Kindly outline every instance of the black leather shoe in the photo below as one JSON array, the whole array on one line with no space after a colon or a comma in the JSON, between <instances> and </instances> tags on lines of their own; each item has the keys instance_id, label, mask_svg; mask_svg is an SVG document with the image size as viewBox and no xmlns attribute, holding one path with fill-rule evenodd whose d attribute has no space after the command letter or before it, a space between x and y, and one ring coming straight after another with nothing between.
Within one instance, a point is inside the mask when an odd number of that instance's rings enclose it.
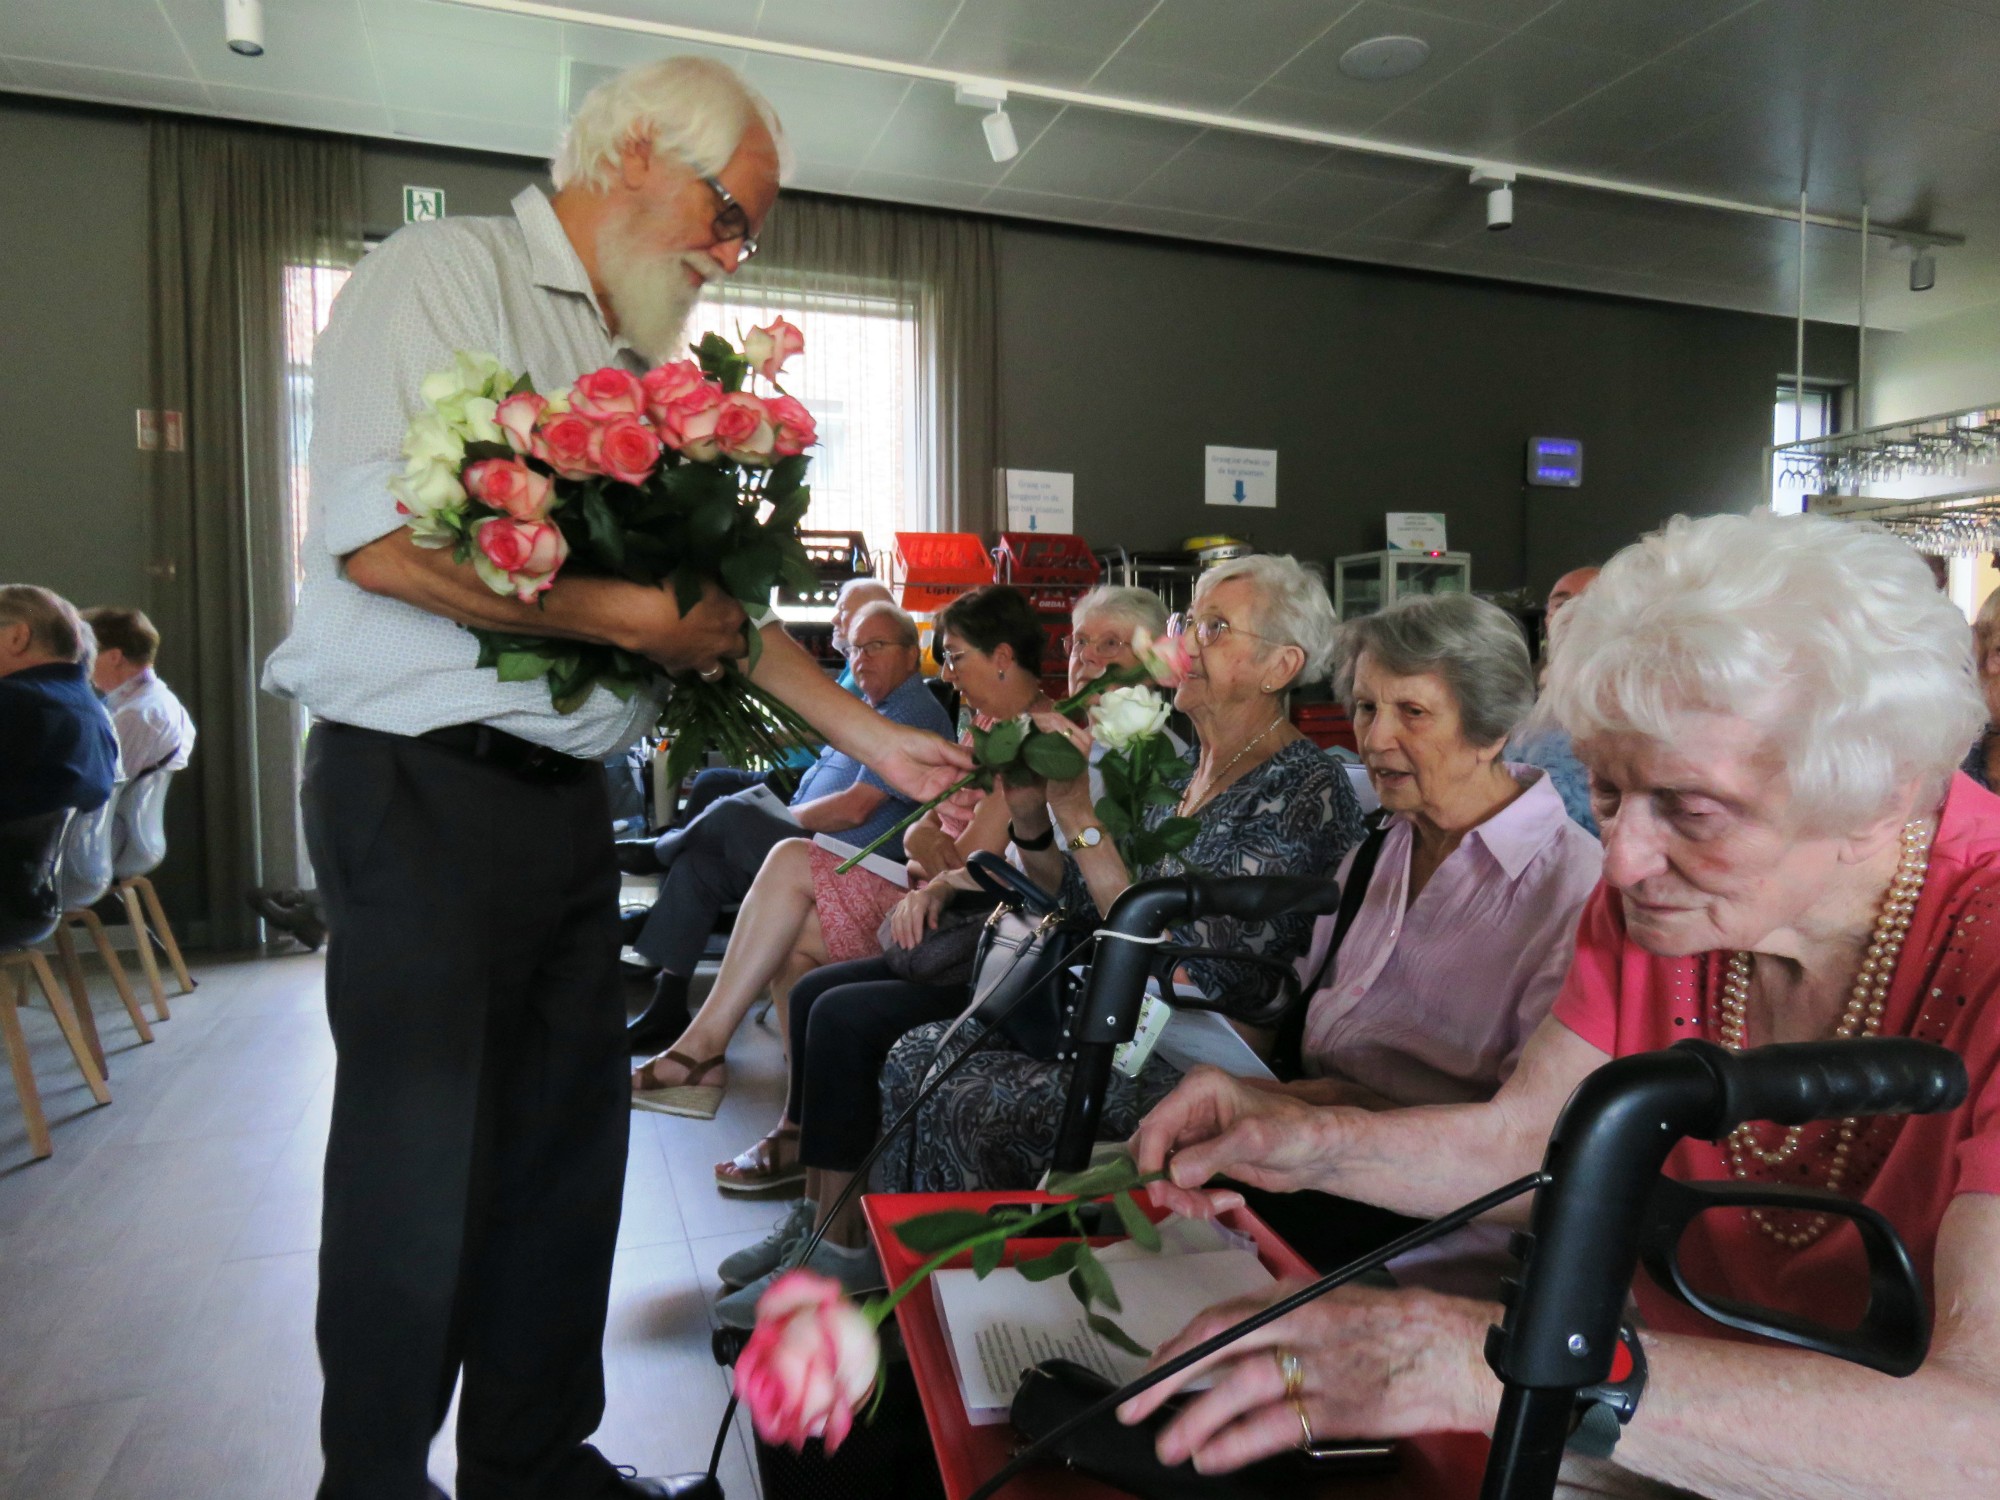
<instances>
[{"instance_id":1,"label":"black leather shoe","mask_svg":"<svg viewBox=\"0 0 2000 1500\"><path fill-rule=\"evenodd\" d=\"M645 1012L628 1025L628 1052L633 1055L651 1056L670 1048L688 1027L691 1019L687 1004L689 981L685 976L676 976L662 971L656 981L653 1000Z\"/></svg>"},{"instance_id":2,"label":"black leather shoe","mask_svg":"<svg viewBox=\"0 0 2000 1500\"><path fill-rule=\"evenodd\" d=\"M640 1500L643 1496L650 1500L723 1500L723 1492L719 1482L703 1472L648 1478L618 1476L612 1485L603 1492L605 1500Z\"/></svg>"},{"instance_id":3,"label":"black leather shoe","mask_svg":"<svg viewBox=\"0 0 2000 1500\"><path fill-rule=\"evenodd\" d=\"M624 873L636 875L661 874L662 868L657 857L654 838L616 840L614 844L615 858L618 869Z\"/></svg>"}]
</instances>

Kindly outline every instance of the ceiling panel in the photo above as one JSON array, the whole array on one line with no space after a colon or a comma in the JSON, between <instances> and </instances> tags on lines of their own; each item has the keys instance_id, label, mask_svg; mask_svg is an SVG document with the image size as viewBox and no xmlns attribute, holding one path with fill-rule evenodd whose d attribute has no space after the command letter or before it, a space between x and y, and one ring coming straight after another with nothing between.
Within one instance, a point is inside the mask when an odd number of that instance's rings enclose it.
<instances>
[{"instance_id":1,"label":"ceiling panel","mask_svg":"<svg viewBox=\"0 0 2000 1500\"><path fill-rule=\"evenodd\" d=\"M1510 142L1511 154L1522 160L1553 167L1616 174L1635 157L1743 103L1745 86L1738 80L1654 62L1557 111Z\"/></svg>"},{"instance_id":2,"label":"ceiling panel","mask_svg":"<svg viewBox=\"0 0 2000 1500\"><path fill-rule=\"evenodd\" d=\"M1297 3L1293 0L1229 0L1225 5L1209 0L1163 0L1119 48L1116 61L1199 70L1243 81L1239 97L1289 61L1335 23L1343 6Z\"/></svg>"},{"instance_id":3,"label":"ceiling panel","mask_svg":"<svg viewBox=\"0 0 2000 1500\"><path fill-rule=\"evenodd\" d=\"M359 0L363 22L368 28L387 27L405 33L415 33L448 42L470 42L561 52L563 26L552 20L478 10L440 0Z\"/></svg>"},{"instance_id":4,"label":"ceiling panel","mask_svg":"<svg viewBox=\"0 0 2000 1500\"><path fill-rule=\"evenodd\" d=\"M201 110L211 106L209 90L198 81L17 58L8 60L8 67L21 87L69 97L135 104L151 104L178 109Z\"/></svg>"},{"instance_id":5,"label":"ceiling panel","mask_svg":"<svg viewBox=\"0 0 2000 1500\"><path fill-rule=\"evenodd\" d=\"M783 58L753 55L746 58L743 72L766 97L785 100L781 117L788 137L799 160L841 164L850 171L862 163L909 91L910 83L902 78Z\"/></svg>"},{"instance_id":6,"label":"ceiling panel","mask_svg":"<svg viewBox=\"0 0 2000 1500\"><path fill-rule=\"evenodd\" d=\"M1247 137L1223 131L1208 131L1188 144L1129 194L1130 201L1169 209L1211 213L1245 213L1308 170L1326 161L1330 153L1324 149L1285 141Z\"/></svg>"},{"instance_id":7,"label":"ceiling panel","mask_svg":"<svg viewBox=\"0 0 2000 1500\"><path fill-rule=\"evenodd\" d=\"M1027 218L1041 218L1064 223L1093 224L1101 221L1112 205L1100 200L1004 187L992 189L982 200L981 207L992 212Z\"/></svg>"},{"instance_id":8,"label":"ceiling panel","mask_svg":"<svg viewBox=\"0 0 2000 1500\"><path fill-rule=\"evenodd\" d=\"M1410 186L1379 178L1355 176L1332 170L1318 170L1301 174L1255 205L1248 216L1259 222L1299 227L1315 227L1328 234L1344 233L1412 195Z\"/></svg>"},{"instance_id":9,"label":"ceiling panel","mask_svg":"<svg viewBox=\"0 0 2000 1500\"><path fill-rule=\"evenodd\" d=\"M1195 213L1131 202L1113 204L1101 221L1107 227L1196 240L1210 239L1240 225L1241 220L1234 216Z\"/></svg>"},{"instance_id":10,"label":"ceiling panel","mask_svg":"<svg viewBox=\"0 0 2000 1500\"><path fill-rule=\"evenodd\" d=\"M1175 66L1134 59L1122 52L1105 63L1089 82L1092 93L1219 113L1227 113L1258 85L1237 76L1225 75L1198 68Z\"/></svg>"},{"instance_id":11,"label":"ceiling panel","mask_svg":"<svg viewBox=\"0 0 2000 1500\"><path fill-rule=\"evenodd\" d=\"M739 49L728 49L577 24L565 24L562 28L562 52L568 60L585 62L605 69L607 77L622 69L673 56L684 55L706 56L739 69L747 60L747 55ZM579 103L581 95L572 95L571 104Z\"/></svg>"},{"instance_id":12,"label":"ceiling panel","mask_svg":"<svg viewBox=\"0 0 2000 1500\"><path fill-rule=\"evenodd\" d=\"M80 25L77 0L8 0L0 6L0 54L144 74L188 78L195 77L194 69L172 27L154 4L122 3L113 17L106 6L105 20L116 24ZM219 2L213 25L217 46L222 46Z\"/></svg>"},{"instance_id":13,"label":"ceiling panel","mask_svg":"<svg viewBox=\"0 0 2000 1500\"><path fill-rule=\"evenodd\" d=\"M920 81L913 84L862 166L868 169L993 186L1001 182L1008 172L1008 164L995 163L986 149L979 111L956 104L950 87ZM1029 100L1015 100L1007 106L1021 152L1028 152L1060 111L1058 107Z\"/></svg>"},{"instance_id":14,"label":"ceiling panel","mask_svg":"<svg viewBox=\"0 0 2000 1500\"><path fill-rule=\"evenodd\" d=\"M1507 35L1502 28L1439 16L1373 0L1364 0L1273 76L1265 90L1251 96L1238 112L1257 116L1265 94L1289 100L1291 109L1310 108L1314 122L1338 131L1366 129L1433 88ZM1352 79L1339 70L1339 57L1358 42L1383 34L1413 34L1428 43L1432 51L1424 67L1398 80L1370 81ZM1309 107L1291 96L1318 102Z\"/></svg>"},{"instance_id":15,"label":"ceiling panel","mask_svg":"<svg viewBox=\"0 0 2000 1500\"><path fill-rule=\"evenodd\" d=\"M318 130L357 134L384 135L395 133L396 127L392 113L380 105L350 100L331 99L294 93L276 93L221 84L208 86L216 108L239 117ZM477 122L466 122L470 139L485 138Z\"/></svg>"},{"instance_id":16,"label":"ceiling panel","mask_svg":"<svg viewBox=\"0 0 2000 1500\"><path fill-rule=\"evenodd\" d=\"M1003 182L1010 188L1112 199L1126 196L1193 141L1200 132L1193 126L1070 108L1057 118L1030 148L1025 145Z\"/></svg>"},{"instance_id":17,"label":"ceiling panel","mask_svg":"<svg viewBox=\"0 0 2000 1500\"><path fill-rule=\"evenodd\" d=\"M804 45L912 62L926 61L958 7L960 0L868 0L861 4L829 4L827 0L762 0L755 27L756 36ZM757 10L754 4L738 5L739 10ZM725 29L743 31L741 21Z\"/></svg>"},{"instance_id":18,"label":"ceiling panel","mask_svg":"<svg viewBox=\"0 0 2000 1500\"><path fill-rule=\"evenodd\" d=\"M440 49L433 38L382 28L372 32L373 51L385 101L393 107L493 121L506 127L551 131L561 119L562 59L558 53L462 42Z\"/></svg>"},{"instance_id":19,"label":"ceiling panel","mask_svg":"<svg viewBox=\"0 0 2000 1500\"><path fill-rule=\"evenodd\" d=\"M1566 0L1548 7L1527 22L1524 28L1529 34L1548 36L1643 57L1655 56L1686 41L1735 14L1751 8L1758 0Z\"/></svg>"},{"instance_id":20,"label":"ceiling panel","mask_svg":"<svg viewBox=\"0 0 2000 1500\"><path fill-rule=\"evenodd\" d=\"M1008 78L1021 77L1059 86L1087 83L1149 11L1154 0L1001 0L981 0L963 5L928 59L937 66Z\"/></svg>"},{"instance_id":21,"label":"ceiling panel","mask_svg":"<svg viewBox=\"0 0 2000 1500\"><path fill-rule=\"evenodd\" d=\"M1420 112L1435 139L1449 134L1467 142L1466 150L1491 150L1639 68L1640 63L1628 55L1556 40L1517 34L1500 42L1375 126L1375 133L1400 139L1405 118Z\"/></svg>"},{"instance_id":22,"label":"ceiling panel","mask_svg":"<svg viewBox=\"0 0 2000 1500\"><path fill-rule=\"evenodd\" d=\"M209 82L272 93L294 92L373 103L384 103L374 67L358 0L264 0L265 53L256 57L244 57L227 48L219 0L158 0L203 78ZM424 44L433 54L438 50L434 40Z\"/></svg>"},{"instance_id":23,"label":"ceiling panel","mask_svg":"<svg viewBox=\"0 0 2000 1500\"><path fill-rule=\"evenodd\" d=\"M446 112L396 108L389 111L397 135L475 149L497 149L513 155L542 159L552 157L559 132L553 118L540 121L520 119L510 123L497 122L489 118L457 115ZM499 143L482 148L474 147L472 143L484 140Z\"/></svg>"},{"instance_id":24,"label":"ceiling panel","mask_svg":"<svg viewBox=\"0 0 2000 1500\"><path fill-rule=\"evenodd\" d=\"M969 210L977 207L988 191L985 186L862 168L850 178L849 191L860 196L930 206Z\"/></svg>"}]
</instances>

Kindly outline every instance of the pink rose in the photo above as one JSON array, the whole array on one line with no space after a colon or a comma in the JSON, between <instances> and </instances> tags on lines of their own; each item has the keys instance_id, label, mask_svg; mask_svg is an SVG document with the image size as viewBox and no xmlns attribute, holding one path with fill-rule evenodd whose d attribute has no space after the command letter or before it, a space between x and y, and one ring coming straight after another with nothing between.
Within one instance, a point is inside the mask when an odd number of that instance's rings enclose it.
<instances>
[{"instance_id":1,"label":"pink rose","mask_svg":"<svg viewBox=\"0 0 2000 1500\"><path fill-rule=\"evenodd\" d=\"M532 602L550 586L568 554L568 546L558 527L548 521L521 521L497 516L480 522L475 526L472 559L477 574L497 593L511 593L523 602Z\"/></svg>"},{"instance_id":2,"label":"pink rose","mask_svg":"<svg viewBox=\"0 0 2000 1500\"><path fill-rule=\"evenodd\" d=\"M673 401L657 418L660 435L669 446L696 460L713 461L718 455L715 434L724 394L719 384L705 380Z\"/></svg>"},{"instance_id":3,"label":"pink rose","mask_svg":"<svg viewBox=\"0 0 2000 1500\"><path fill-rule=\"evenodd\" d=\"M534 433L533 455L547 464L564 478L574 480L589 478L593 473L590 455L591 438L596 424L574 413L559 413L545 416Z\"/></svg>"},{"instance_id":4,"label":"pink rose","mask_svg":"<svg viewBox=\"0 0 2000 1500\"><path fill-rule=\"evenodd\" d=\"M1191 665L1191 657L1181 636L1169 635L1154 640L1143 630L1134 630L1132 640L1132 649L1139 664L1156 683L1167 688L1176 688L1185 680Z\"/></svg>"},{"instance_id":5,"label":"pink rose","mask_svg":"<svg viewBox=\"0 0 2000 1500\"><path fill-rule=\"evenodd\" d=\"M661 440L646 423L634 416L615 416L597 425L591 435L589 454L593 467L605 475L631 485L641 485L650 477L659 461L662 449Z\"/></svg>"},{"instance_id":6,"label":"pink rose","mask_svg":"<svg viewBox=\"0 0 2000 1500\"><path fill-rule=\"evenodd\" d=\"M756 1327L734 1366L734 1391L748 1408L758 1435L766 1442L787 1444L797 1453L809 1437L822 1437L827 1454L834 1454L852 1427L855 1411L867 1400L876 1382L882 1360L874 1323L845 1296L838 1281L808 1271L793 1270L775 1279L756 1305Z\"/></svg>"},{"instance_id":7,"label":"pink rose","mask_svg":"<svg viewBox=\"0 0 2000 1500\"><path fill-rule=\"evenodd\" d=\"M688 359L663 364L649 371L640 381L645 400L645 413L656 425L662 422L666 409L705 383L706 378L698 365Z\"/></svg>"},{"instance_id":8,"label":"pink rose","mask_svg":"<svg viewBox=\"0 0 2000 1500\"><path fill-rule=\"evenodd\" d=\"M544 397L532 392L525 392L507 398L499 403L494 419L504 432L508 442L517 453L532 452L534 428L549 404Z\"/></svg>"},{"instance_id":9,"label":"pink rose","mask_svg":"<svg viewBox=\"0 0 2000 1500\"><path fill-rule=\"evenodd\" d=\"M639 415L645 408L645 394L638 378L622 368L606 367L580 377L570 389L570 408L580 415L600 420L621 415Z\"/></svg>"},{"instance_id":10,"label":"pink rose","mask_svg":"<svg viewBox=\"0 0 2000 1500\"><path fill-rule=\"evenodd\" d=\"M549 478L530 469L518 460L489 459L469 464L462 475L462 483L470 496L520 521L539 521L545 519L553 493L553 484Z\"/></svg>"},{"instance_id":11,"label":"pink rose","mask_svg":"<svg viewBox=\"0 0 2000 1500\"><path fill-rule=\"evenodd\" d=\"M767 382L775 383L789 357L803 351L804 341L801 331L781 317L767 327L754 329L743 337L742 353L749 363Z\"/></svg>"},{"instance_id":12,"label":"pink rose","mask_svg":"<svg viewBox=\"0 0 2000 1500\"><path fill-rule=\"evenodd\" d=\"M759 466L768 464L773 456L775 433L765 403L754 395L739 392L724 397L718 412L714 432L715 442L724 455L740 463Z\"/></svg>"},{"instance_id":13,"label":"pink rose","mask_svg":"<svg viewBox=\"0 0 2000 1500\"><path fill-rule=\"evenodd\" d=\"M808 410L797 400L789 396L779 396L765 401L766 412L775 429L773 452L781 458L796 455L816 443L816 424Z\"/></svg>"}]
</instances>

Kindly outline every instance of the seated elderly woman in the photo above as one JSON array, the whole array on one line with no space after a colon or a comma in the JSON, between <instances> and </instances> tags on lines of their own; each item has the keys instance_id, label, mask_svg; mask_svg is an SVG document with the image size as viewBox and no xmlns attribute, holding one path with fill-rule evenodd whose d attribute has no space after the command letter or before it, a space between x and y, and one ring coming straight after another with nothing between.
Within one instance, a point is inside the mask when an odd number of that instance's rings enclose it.
<instances>
[{"instance_id":1,"label":"seated elderly woman","mask_svg":"<svg viewBox=\"0 0 2000 1500\"><path fill-rule=\"evenodd\" d=\"M1975 665L1986 708L1986 719L1960 768L1981 786L1993 791L2000 783L2000 590L1994 590L1982 603L1973 622L1973 648Z\"/></svg>"},{"instance_id":2,"label":"seated elderly woman","mask_svg":"<svg viewBox=\"0 0 2000 1500\"><path fill-rule=\"evenodd\" d=\"M1190 666L1174 700L1194 724L1200 746L1175 806L1148 809L1149 828L1173 814L1196 818L1199 830L1187 848L1151 867L1131 872L1100 822L1085 779L1007 788L1015 842L1027 873L1047 889L1061 885L1072 910L1104 912L1134 880L1194 868L1210 875L1328 873L1361 837L1360 809L1343 769L1292 728L1287 707L1292 687L1326 676L1337 627L1322 582L1289 556L1256 555L1224 563L1200 576L1189 614L1172 625L1189 652ZM982 1050L955 1073L926 1107L913 1144L907 1133L885 1152L879 1169L883 1183L933 1191L1032 1187L1050 1164L1069 1068L999 1046ZM1184 974L1254 1045L1267 1051L1285 1014L1286 992L1269 968L1231 958L1187 959ZM1292 915L1254 923L1218 916L1174 930L1175 942L1291 964L1302 955L1313 931L1309 917ZM1099 1127L1104 1139L1120 1139L1179 1078L1179 1071L1155 1053L1134 1078L1114 1074ZM882 1119L893 1120L915 1095L942 1038L944 1023L933 1023L899 1040L884 1071ZM1086 732L1046 714L1036 723L1088 745ZM982 1032L969 1022L952 1046L969 1046Z\"/></svg>"},{"instance_id":3,"label":"seated elderly woman","mask_svg":"<svg viewBox=\"0 0 2000 1500\"><path fill-rule=\"evenodd\" d=\"M789 1082L784 1119L766 1141L796 1141L807 1196L780 1218L766 1239L729 1255L717 1269L724 1286L751 1290L724 1300L718 1311L725 1320L746 1324L763 1282L820 1222L876 1139L879 1076L892 1044L907 1031L930 1020L955 1015L966 1003L966 983L925 982L899 977L891 959L879 956L826 965L801 978L789 991ZM1110 669L1135 665L1134 634L1157 640L1166 628L1167 612L1157 596L1143 589L1102 586L1084 595L1072 609L1067 688L1072 696ZM910 894L892 913L894 945L909 951L921 943L954 897L976 887L968 871L948 871ZM862 1244L858 1206L851 1203L814 1256L815 1269L834 1269ZM717 1168L718 1184L733 1190L772 1182L777 1175L756 1148ZM968 660L965 674L977 692L978 668Z\"/></svg>"},{"instance_id":4,"label":"seated elderly woman","mask_svg":"<svg viewBox=\"0 0 2000 1500\"><path fill-rule=\"evenodd\" d=\"M1192 1213L1216 1207L1199 1185L1218 1172L1269 1189L1314 1188L1429 1216L1538 1166L1552 1125L1573 1088L1604 1061L1698 1036L1727 1047L1877 1034L1937 1040L1963 1055L1972 1101L1949 1114L1829 1122L1789 1131L1748 1123L1722 1142L1681 1141L1666 1168L1676 1178L1823 1185L1885 1213L1907 1245L1939 1316L1927 1363L1903 1381L1788 1348L1734 1340L1641 1277L1634 1282L1650 1379L1610 1463L1569 1457L1566 1494L1887 1497L1993 1495L2000 1433L2000 993L2000 929L1985 919L2000 896L2000 801L1953 771L1983 717L1964 623L1905 544L1858 524L1768 516L1681 520L1616 556L1584 599L1548 682L1551 705L1589 767L1605 845L1605 883L1586 905L1570 977L1512 1077L1491 1102L1388 1111L1312 1106L1199 1070L1150 1115L1134 1137L1140 1165L1171 1170L1154 1196ZM1160 1456L1225 1470L1313 1436L1492 1429L1499 1390L1479 1354L1499 1307L1424 1290L1347 1289L1247 1337L1159 1437ZM1681 1240L1681 1262L1705 1289L1840 1325L1867 1296L1851 1223L1770 1212L1701 1217ZM1246 1309L1216 1307L1155 1353L1165 1359ZM1290 1402L1272 1349L1296 1351L1305 1385ZM1171 1379L1122 1413L1133 1421L1176 1390Z\"/></svg>"},{"instance_id":5,"label":"seated elderly woman","mask_svg":"<svg viewBox=\"0 0 2000 1500\"><path fill-rule=\"evenodd\" d=\"M634 1107L695 1118L714 1118L726 1089L725 1052L743 1018L768 985L783 1022L792 985L817 966L878 954L881 922L906 898L906 888L863 868L837 875L838 856L806 839L785 839L770 849L743 899L716 984L673 1048L647 1060L630 1078ZM1024 595L1008 587L994 586L969 592L950 603L937 619L938 652L948 676L976 715L988 723L1054 706L1039 686L1044 627ZM968 790L940 805L908 829L902 839L912 877L919 882L946 874L977 850L1002 851L1007 843L1005 799ZM794 1155L795 1133L782 1127L731 1162L717 1167L717 1182L725 1188L772 1188L803 1175Z\"/></svg>"},{"instance_id":6,"label":"seated elderly woman","mask_svg":"<svg viewBox=\"0 0 2000 1500\"><path fill-rule=\"evenodd\" d=\"M1302 1080L1268 1086L1309 1102L1375 1109L1486 1100L1512 1074L1522 1049L1551 1006L1573 956L1576 921L1603 868L1601 845L1572 821L1546 770L1503 762L1502 746L1533 704L1534 679L1523 633L1506 612L1466 594L1413 599L1344 626L1337 654L1336 690L1350 711L1360 753L1389 821L1342 864L1340 880L1363 879L1366 891L1344 936L1336 916L1321 917L1302 973L1320 984L1303 1013ZM1385 1231L1409 1226L1348 1204L1338 1213L1316 1194L1272 1196L1253 1205L1312 1262L1329 1268L1392 1237ZM1503 1269L1505 1231L1478 1225L1391 1265L1398 1278L1435 1286L1491 1288Z\"/></svg>"}]
</instances>

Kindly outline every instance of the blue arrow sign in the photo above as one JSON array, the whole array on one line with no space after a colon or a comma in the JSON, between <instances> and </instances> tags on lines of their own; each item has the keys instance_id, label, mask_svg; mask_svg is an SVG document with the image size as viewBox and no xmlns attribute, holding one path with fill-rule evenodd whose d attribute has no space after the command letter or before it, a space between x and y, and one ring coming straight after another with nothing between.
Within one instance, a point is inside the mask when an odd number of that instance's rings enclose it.
<instances>
[{"instance_id":1,"label":"blue arrow sign","mask_svg":"<svg viewBox=\"0 0 2000 1500\"><path fill-rule=\"evenodd\" d=\"M1244 482L1240 479L1235 482L1232 499L1237 503L1243 503L1247 497Z\"/></svg>"}]
</instances>

